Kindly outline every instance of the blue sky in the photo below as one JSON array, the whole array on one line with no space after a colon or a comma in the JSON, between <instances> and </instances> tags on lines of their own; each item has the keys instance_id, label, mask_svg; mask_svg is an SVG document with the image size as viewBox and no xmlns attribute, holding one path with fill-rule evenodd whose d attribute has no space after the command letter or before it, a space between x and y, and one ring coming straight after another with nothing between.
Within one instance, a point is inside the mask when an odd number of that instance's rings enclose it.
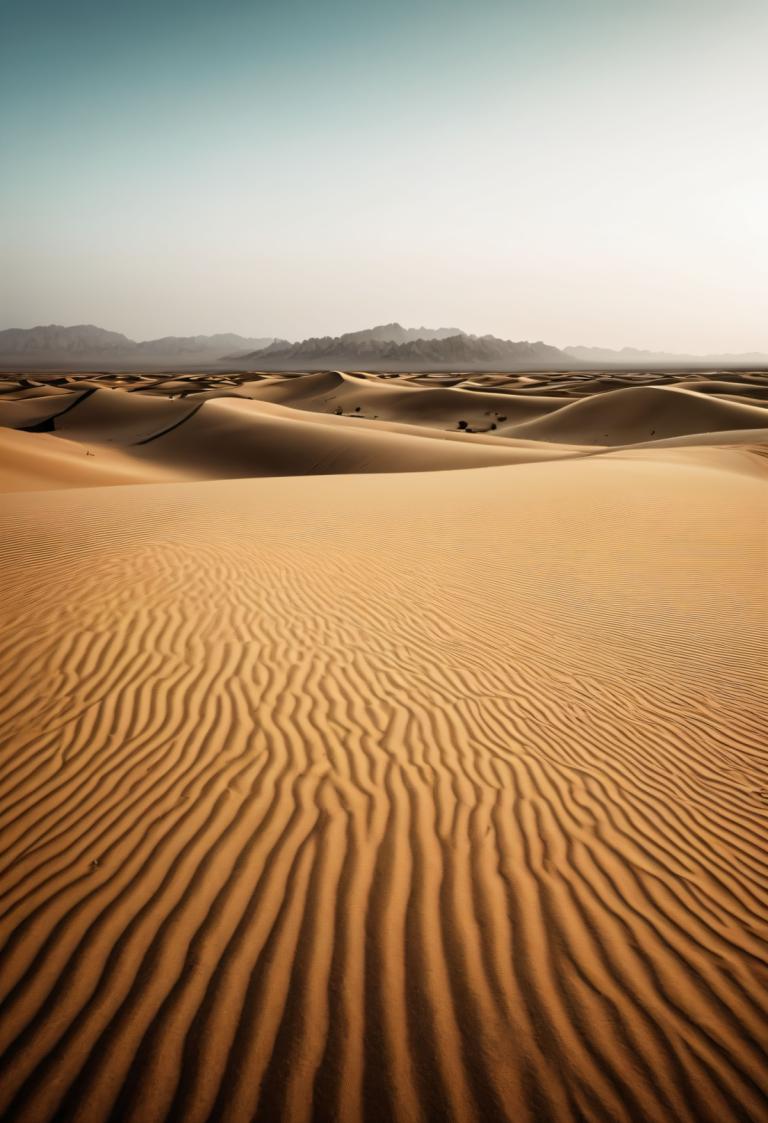
<instances>
[{"instance_id":1,"label":"blue sky","mask_svg":"<svg viewBox=\"0 0 768 1123\"><path fill-rule=\"evenodd\" d=\"M641 4L603 0L348 2L99 3L0 2L0 255L0 326L91 321L140 338L164 333L228 330L293 337L346 330L391 319L568 344L581 342L701 350L768 349L764 310L768 265L768 152L767 5L749 0L654 0Z\"/></svg>"}]
</instances>

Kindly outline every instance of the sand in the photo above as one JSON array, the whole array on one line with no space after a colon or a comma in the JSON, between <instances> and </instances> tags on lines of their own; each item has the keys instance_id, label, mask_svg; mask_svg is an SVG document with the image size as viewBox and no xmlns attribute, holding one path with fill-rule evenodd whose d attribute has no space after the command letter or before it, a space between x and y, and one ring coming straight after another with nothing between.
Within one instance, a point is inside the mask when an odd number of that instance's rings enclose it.
<instances>
[{"instance_id":1,"label":"sand","mask_svg":"<svg viewBox=\"0 0 768 1123\"><path fill-rule=\"evenodd\" d=\"M765 1119L768 955L768 660L768 460L760 400L720 401L720 391L637 385L575 393L520 426L567 419L555 436L458 432L422 407L398 421L394 395L480 396L477 428L488 405L481 390L347 376L333 385L392 398L391 418L340 417L299 379L251 381L241 399L168 399L145 390L97 389L43 431L0 429L9 470L0 506L3 611L0 620L0 933L3 967L0 979L0 1114L13 1121L524 1121L759 1121ZM610 407L625 390L644 393L637 410ZM258 388L282 386L294 403L258 398ZM55 394L0 403L52 406ZM598 417L612 444L590 443ZM652 427L666 437L628 442Z\"/></svg>"}]
</instances>

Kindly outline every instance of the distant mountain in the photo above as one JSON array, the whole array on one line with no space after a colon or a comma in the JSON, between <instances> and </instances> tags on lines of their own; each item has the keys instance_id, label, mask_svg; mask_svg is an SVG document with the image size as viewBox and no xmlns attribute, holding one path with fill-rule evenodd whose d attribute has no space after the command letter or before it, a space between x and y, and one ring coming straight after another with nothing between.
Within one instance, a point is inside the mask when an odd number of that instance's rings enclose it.
<instances>
[{"instance_id":1,"label":"distant mountain","mask_svg":"<svg viewBox=\"0 0 768 1123\"><path fill-rule=\"evenodd\" d=\"M366 369L386 371L572 369L587 366L604 368L705 367L743 368L768 366L768 355L759 353L692 355L658 352L627 347L619 350L574 345L561 350L541 342L508 341L491 335L473 336L455 328L406 328L395 322L331 337L315 337L294 343L283 339L245 337L232 333L180 337L170 336L140 342L93 325L62 326L53 324L26 329L14 328L0 331L0 367L7 369L54 369L70 367L86 370L166 369L177 370L242 368L283 370L324 369Z\"/></svg>"},{"instance_id":2,"label":"distant mountain","mask_svg":"<svg viewBox=\"0 0 768 1123\"><path fill-rule=\"evenodd\" d=\"M172 356L195 356L203 354L218 357L230 350L260 348L267 346L273 341L273 337L252 339L231 333L219 333L208 336L200 335L185 337L165 337L136 344L137 349L145 354Z\"/></svg>"},{"instance_id":3,"label":"distant mountain","mask_svg":"<svg viewBox=\"0 0 768 1123\"><path fill-rule=\"evenodd\" d=\"M698 355L678 353L657 352L629 347L615 349L581 346L569 346L564 349L567 354L586 364L610 365L614 367L639 366L702 366L702 364L716 366L765 366L768 362L768 354L753 352Z\"/></svg>"},{"instance_id":4,"label":"distant mountain","mask_svg":"<svg viewBox=\"0 0 768 1123\"><path fill-rule=\"evenodd\" d=\"M137 342L120 333L108 331L92 325L61 326L49 325L26 329L8 329L0 332L0 365L54 367L73 364L86 369L98 366L123 367L215 365L223 354L233 351L247 352L267 346L272 338L251 338L229 333L208 336L170 337Z\"/></svg>"},{"instance_id":5,"label":"distant mountain","mask_svg":"<svg viewBox=\"0 0 768 1123\"><path fill-rule=\"evenodd\" d=\"M253 367L273 370L332 369L364 369L390 371L407 370L505 370L567 368L574 365L574 359L558 349L539 342L512 342L489 335L480 337L461 333L447 335L441 334L452 329L439 329L427 336L409 334L426 329L404 329L396 324L366 332L357 332L335 337L312 338L292 344L279 340L267 347L243 356L229 356L228 360ZM378 333L396 329L408 336L403 343L382 338Z\"/></svg>"},{"instance_id":6,"label":"distant mountain","mask_svg":"<svg viewBox=\"0 0 768 1123\"><path fill-rule=\"evenodd\" d=\"M29 329L8 329L0 332L0 355L23 355L36 356L42 354L67 355L93 353L105 354L126 351L137 345L123 334L105 330L91 325L79 325L68 327L53 324Z\"/></svg>"},{"instance_id":7,"label":"distant mountain","mask_svg":"<svg viewBox=\"0 0 768 1123\"><path fill-rule=\"evenodd\" d=\"M401 343L410 342L421 339L442 339L466 334L458 328L447 328L429 329L424 327L414 328L405 328L397 322L358 331L346 333L338 338L346 343L371 341Z\"/></svg>"}]
</instances>

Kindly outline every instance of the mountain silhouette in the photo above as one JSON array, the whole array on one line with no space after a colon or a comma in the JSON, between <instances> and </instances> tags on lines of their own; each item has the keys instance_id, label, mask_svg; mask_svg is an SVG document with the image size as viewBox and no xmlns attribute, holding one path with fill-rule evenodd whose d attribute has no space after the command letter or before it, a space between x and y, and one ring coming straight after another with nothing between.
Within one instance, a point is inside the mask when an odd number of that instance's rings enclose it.
<instances>
[{"instance_id":1,"label":"mountain silhouette","mask_svg":"<svg viewBox=\"0 0 768 1123\"><path fill-rule=\"evenodd\" d=\"M423 336L426 329L404 329L398 323L334 337L314 337L295 343L277 340L267 347L244 355L227 357L230 361L264 369L293 370L325 368L387 370L479 370L492 368L501 370L538 369L574 366L574 359L558 349L541 342L514 342L487 335L480 337L448 329L439 329Z\"/></svg>"},{"instance_id":2,"label":"mountain silhouette","mask_svg":"<svg viewBox=\"0 0 768 1123\"><path fill-rule=\"evenodd\" d=\"M565 352L582 363L613 367L684 366L721 365L731 367L758 365L763 367L768 361L768 355L759 352L699 354L660 352L627 346L620 349L613 349L580 345L563 348Z\"/></svg>"},{"instance_id":3,"label":"mountain silhouette","mask_svg":"<svg viewBox=\"0 0 768 1123\"><path fill-rule=\"evenodd\" d=\"M172 336L137 342L120 333L109 331L93 325L64 326L52 324L28 329L8 329L0 332L0 361L3 365L42 366L78 365L82 367L103 366L137 367L148 366L190 366L215 364L225 353L238 351L245 352L268 345L272 338L250 338L231 333L182 337Z\"/></svg>"}]
</instances>

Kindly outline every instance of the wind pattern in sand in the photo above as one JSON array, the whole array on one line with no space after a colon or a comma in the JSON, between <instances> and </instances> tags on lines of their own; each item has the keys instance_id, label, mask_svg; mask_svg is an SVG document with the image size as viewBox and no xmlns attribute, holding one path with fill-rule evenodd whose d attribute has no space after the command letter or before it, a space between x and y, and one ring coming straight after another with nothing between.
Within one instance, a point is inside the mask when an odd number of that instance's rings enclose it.
<instances>
[{"instance_id":1,"label":"wind pattern in sand","mask_svg":"<svg viewBox=\"0 0 768 1123\"><path fill-rule=\"evenodd\" d=\"M765 460L740 448L673 449L467 471L182 483L4 496L0 518L2 568L0 822L2 974L0 1110L9 1121L421 1121L717 1123L765 1119L768 849Z\"/></svg>"}]
</instances>

